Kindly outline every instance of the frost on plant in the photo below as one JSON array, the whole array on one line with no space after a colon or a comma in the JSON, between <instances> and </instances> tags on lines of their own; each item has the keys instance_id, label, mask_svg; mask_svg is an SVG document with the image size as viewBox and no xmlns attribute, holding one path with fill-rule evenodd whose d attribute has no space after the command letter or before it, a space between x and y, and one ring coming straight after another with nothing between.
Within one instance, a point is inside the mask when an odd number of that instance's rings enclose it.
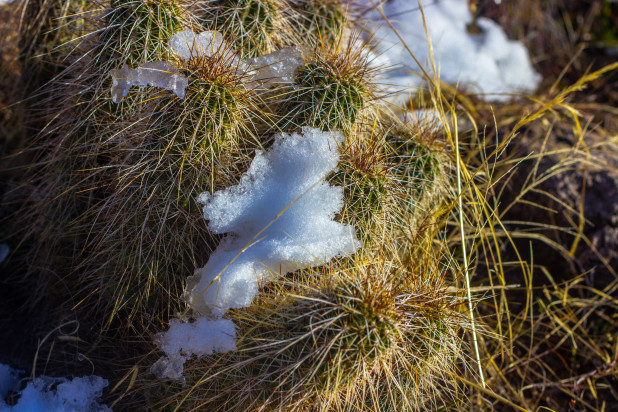
<instances>
[{"instance_id":1,"label":"frost on plant","mask_svg":"<svg viewBox=\"0 0 618 412\"><path fill-rule=\"evenodd\" d=\"M258 151L248 171L243 175L239 184L214 194L204 193L199 199L204 205L204 214L213 233L227 234L204 267L188 280L184 298L197 316L207 317L198 319L199 325L173 323L169 331L159 336L157 341L167 356L155 364L157 376L178 377L178 366L185 361L174 354L181 352L198 355L214 351L233 350L233 324L219 318L230 308L248 307L258 292L259 285L296 270L321 265L336 257L348 256L356 252L361 245L352 227L332 220L343 206L343 189L326 183L323 178L336 169L339 159L338 147L344 138L341 133L323 132L317 129L304 128L301 134L279 134L269 152ZM195 342L202 342L203 348L196 347ZM161 373L166 370L172 374Z\"/></svg>"},{"instance_id":2,"label":"frost on plant","mask_svg":"<svg viewBox=\"0 0 618 412\"><path fill-rule=\"evenodd\" d=\"M188 79L179 73L167 62L156 61L145 63L133 71L125 65L122 69L113 70L109 71L113 79L111 92L114 103L119 103L127 96L129 89L133 86L143 87L152 86L161 88L172 91L182 100L185 95L185 90L188 85Z\"/></svg>"},{"instance_id":3,"label":"frost on plant","mask_svg":"<svg viewBox=\"0 0 618 412\"><path fill-rule=\"evenodd\" d=\"M108 406L99 404L97 399L101 397L103 389L108 385L108 381L98 376L87 376L70 379L41 376L32 380L20 393L16 404L11 406L7 405L4 399L11 390L17 391L19 387L18 375L21 371L16 371L6 365L0 364L0 412L42 411L51 412L112 412Z\"/></svg>"},{"instance_id":4,"label":"frost on plant","mask_svg":"<svg viewBox=\"0 0 618 412\"><path fill-rule=\"evenodd\" d=\"M433 0L422 2L429 36L431 40L436 67L443 82L458 84L483 94L490 100L504 100L510 98L504 94L533 91L537 86L541 76L532 67L527 50L520 42L509 40L501 27L489 18L479 18L476 22L481 32L473 35L468 28L473 19L466 0ZM381 56L387 69L382 80L394 94L395 98L406 98L399 92L417 88L421 81L420 69L397 35L377 10L370 14L372 34L376 45L375 51ZM384 14L428 73L433 73L427 36L419 6L416 1L394 0L380 3ZM365 0L368 6L372 6L370 0Z\"/></svg>"}]
</instances>

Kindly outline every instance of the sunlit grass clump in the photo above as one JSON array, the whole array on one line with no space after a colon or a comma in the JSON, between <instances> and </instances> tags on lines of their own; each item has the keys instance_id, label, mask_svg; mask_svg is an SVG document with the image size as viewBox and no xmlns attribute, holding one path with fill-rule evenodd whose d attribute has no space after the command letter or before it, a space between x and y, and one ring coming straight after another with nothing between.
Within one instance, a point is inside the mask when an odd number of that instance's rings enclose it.
<instances>
[{"instance_id":1,"label":"sunlit grass clump","mask_svg":"<svg viewBox=\"0 0 618 412\"><path fill-rule=\"evenodd\" d=\"M216 411L363 410L412 410L430 403L439 395L443 382L452 371L455 359L460 355L461 343L459 336L467 327L465 317L459 311L462 299L446 293L443 277L435 261L407 267L400 262L377 258L368 262L343 263L316 271L300 273L266 287L251 307L230 314L237 325L239 338L236 352L199 358L185 368L186 386L175 388L176 394L156 402L153 407L175 406L181 410L204 409Z\"/></svg>"}]
</instances>

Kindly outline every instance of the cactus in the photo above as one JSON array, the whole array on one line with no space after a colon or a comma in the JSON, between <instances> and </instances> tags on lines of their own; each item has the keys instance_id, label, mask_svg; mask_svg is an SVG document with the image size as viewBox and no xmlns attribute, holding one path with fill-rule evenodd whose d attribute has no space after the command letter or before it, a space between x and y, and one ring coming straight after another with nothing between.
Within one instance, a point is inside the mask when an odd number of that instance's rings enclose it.
<instances>
[{"instance_id":1,"label":"cactus","mask_svg":"<svg viewBox=\"0 0 618 412\"><path fill-rule=\"evenodd\" d=\"M280 123L282 128L298 128L305 125L326 130L333 129L341 129L348 134L360 118L367 114L371 102L373 98L373 91L371 79L372 71L369 67L363 50L352 40L344 46L336 45L329 49L316 48L313 54L304 65L296 69L294 87L283 98Z\"/></svg>"},{"instance_id":2,"label":"cactus","mask_svg":"<svg viewBox=\"0 0 618 412\"><path fill-rule=\"evenodd\" d=\"M237 184L257 150L267 150L276 132L312 127L326 131L343 130L338 170L328 177L330 184L343 187L344 207L338 219L353 226L364 243L362 258L344 259L327 267L293 273L265 286L250 308L231 310L227 316L238 325L238 352L189 360L185 375L192 385L181 388L144 376L140 383L159 389L147 393L156 408L177 404L200 409L235 410L353 409L388 398L393 410L426 403L439 377L448 372L459 352L458 330L467 327L458 312L459 299L446 293L436 262L414 266L403 262L401 251L419 250L418 245L385 247L384 240L405 241L401 235L419 215L423 198L438 191L444 177L441 152L418 137L427 130L404 125L380 106L367 48L352 30L349 2L337 0L260 0L191 2L178 0L112 0L105 3L96 19L84 18L80 37L71 48L52 48L69 62L45 89L47 97L41 101L47 123L40 131L35 152L39 168L32 168L22 187L31 192L21 224L34 245L25 259L39 263L44 273L63 272L63 288L49 286L48 292L70 303L79 319L89 319L89 328L104 336L151 335L182 309L183 284L196 268L203 267L220 239L210 233L196 200L203 191L214 192ZM273 81L256 76L255 57L297 44L304 48L287 53L303 63L285 79ZM212 53L198 53L196 44L187 58L169 44L175 33L218 30L224 40ZM187 80L182 89L160 88L144 81L131 88L126 76L147 67ZM66 39L55 19L46 19L40 30L49 25ZM30 268L27 275L34 278L47 276ZM140 347L153 349L149 340ZM126 366L126 359L113 359Z\"/></svg>"},{"instance_id":3,"label":"cactus","mask_svg":"<svg viewBox=\"0 0 618 412\"><path fill-rule=\"evenodd\" d=\"M366 408L374 410L407 410L413 406L420 407L438 393L434 392L440 385L439 380L451 367L460 350L457 331L466 327L465 318L456 309L463 301L444 293L442 278L431 265L406 268L393 261L384 261L378 258L367 263L349 262L341 268L332 267L319 272L305 272L268 286L251 307L233 314L240 332L237 352L208 356L192 362L185 371L189 383L172 395L153 399L153 408L172 404L183 409L206 409L216 411L298 410L355 410Z\"/></svg>"}]
</instances>

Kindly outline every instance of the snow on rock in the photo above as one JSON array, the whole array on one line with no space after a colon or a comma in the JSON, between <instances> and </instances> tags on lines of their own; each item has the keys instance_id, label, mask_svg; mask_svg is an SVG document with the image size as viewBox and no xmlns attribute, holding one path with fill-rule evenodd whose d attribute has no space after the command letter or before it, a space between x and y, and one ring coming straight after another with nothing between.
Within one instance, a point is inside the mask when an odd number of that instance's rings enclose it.
<instances>
[{"instance_id":1,"label":"snow on rock","mask_svg":"<svg viewBox=\"0 0 618 412\"><path fill-rule=\"evenodd\" d=\"M198 200L205 205L203 210L211 231L217 234L227 234L204 267L188 280L185 298L195 312L204 315L209 314L222 315L228 308L248 307L258 291L259 284L298 269L320 265L334 258L353 254L360 246L352 227L332 220L343 206L343 188L328 185L323 179L337 167L339 156L338 147L343 138L341 133L322 132L316 129L303 128L302 134L279 134L272 148L266 153L258 151L249 169L242 177L239 185L211 194L203 193Z\"/></svg>"},{"instance_id":2,"label":"snow on rock","mask_svg":"<svg viewBox=\"0 0 618 412\"><path fill-rule=\"evenodd\" d=\"M122 69L113 70L109 71L113 79L111 92L114 103L119 103L127 96L129 89L133 86L143 87L152 86L161 88L172 91L182 100L185 95L185 90L188 85L188 79L179 73L167 62L156 61L145 63L133 71L125 65Z\"/></svg>"},{"instance_id":3,"label":"snow on rock","mask_svg":"<svg viewBox=\"0 0 618 412\"><path fill-rule=\"evenodd\" d=\"M339 145L344 140L341 132L323 132L317 129L303 128L302 134L281 134L276 137L272 148L266 152L258 151L248 171L243 175L239 184L213 194L203 193L198 200L204 204L204 215L212 232L227 235L210 257L206 265L189 278L184 297L198 319L193 323L172 322L169 330L157 336L156 341L166 355L154 364L150 371L160 377L181 378L183 366L187 356L235 350L235 331L233 322L220 318L230 308L248 307L259 290L259 285L296 270L321 265L336 257L348 256L356 252L361 246L352 227L332 220L343 206L343 188L327 184L323 179L337 167L339 159Z\"/></svg>"},{"instance_id":4,"label":"snow on rock","mask_svg":"<svg viewBox=\"0 0 618 412\"><path fill-rule=\"evenodd\" d=\"M427 0L422 2L425 14L428 32L431 39L436 67L443 82L457 84L472 91L484 94L488 100L500 101L509 99L508 94L534 91L540 80L540 76L532 67L527 49L519 42L509 40L501 27L490 19L480 18L476 21L482 33L472 35L467 28L472 19L467 0ZM400 101L417 88L421 81L421 71L395 33L375 8L369 15L369 27L372 35L375 51L383 56L387 67L382 80L393 95L392 101ZM417 1L395 0L384 2L364 0L368 7L380 3L383 13L390 21L411 51L431 76L432 70L429 48L422 17Z\"/></svg>"},{"instance_id":5,"label":"snow on rock","mask_svg":"<svg viewBox=\"0 0 618 412\"><path fill-rule=\"evenodd\" d=\"M18 376L21 371L16 371L6 365L0 364L0 412L111 412L110 408L105 405L100 405L97 400L102 394L103 389L108 385L107 380L97 376L87 376L70 379L41 376L33 380L19 393L19 397L15 405L10 406L5 403L4 399L10 390L19 390Z\"/></svg>"},{"instance_id":6,"label":"snow on rock","mask_svg":"<svg viewBox=\"0 0 618 412\"><path fill-rule=\"evenodd\" d=\"M303 56L301 50L296 47L287 47L269 54L245 60L245 61L254 71L252 78L253 82L269 83L273 84L282 83L294 83L294 71L300 66L304 64Z\"/></svg>"}]
</instances>

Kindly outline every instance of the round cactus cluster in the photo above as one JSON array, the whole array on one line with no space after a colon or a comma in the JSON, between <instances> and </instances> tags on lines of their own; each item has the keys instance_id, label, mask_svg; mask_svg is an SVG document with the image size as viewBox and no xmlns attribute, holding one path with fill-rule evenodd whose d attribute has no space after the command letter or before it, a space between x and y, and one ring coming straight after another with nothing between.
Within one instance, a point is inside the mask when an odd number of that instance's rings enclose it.
<instances>
[{"instance_id":1,"label":"round cactus cluster","mask_svg":"<svg viewBox=\"0 0 618 412\"><path fill-rule=\"evenodd\" d=\"M427 222L440 222L439 209L449 200L449 159L438 128L402 120L384 103L377 79L380 71L362 33L361 8L352 1L330 0L130 0L82 1L31 0L23 3L22 54L24 65L38 68L27 89L37 138L23 144L24 176L14 190L22 207L9 232L18 251L11 256L17 275L40 285L61 304L49 317L57 323L68 310L83 324L90 342L130 342L141 356L111 358L94 364L121 378L129 368L139 377L117 402L141 402L145 409L244 411L289 410L408 410L432 403L458 361L467 324L460 295L447 290L450 273L442 267L445 249L438 230L427 229ZM152 337L179 314L192 315L182 297L188 277L205 264L222 239L206 222L198 199L203 192L215 193L240 183L257 151L268 151L278 134L298 132L308 127L342 134L337 168L324 179L343 191L343 206L334 219L353 228L363 246L359 252L311 269L301 269L263 284L250 307L230 309L224 316L236 324L237 350L187 358L182 379L186 383L156 377L149 371L158 354Z\"/></svg>"}]
</instances>

